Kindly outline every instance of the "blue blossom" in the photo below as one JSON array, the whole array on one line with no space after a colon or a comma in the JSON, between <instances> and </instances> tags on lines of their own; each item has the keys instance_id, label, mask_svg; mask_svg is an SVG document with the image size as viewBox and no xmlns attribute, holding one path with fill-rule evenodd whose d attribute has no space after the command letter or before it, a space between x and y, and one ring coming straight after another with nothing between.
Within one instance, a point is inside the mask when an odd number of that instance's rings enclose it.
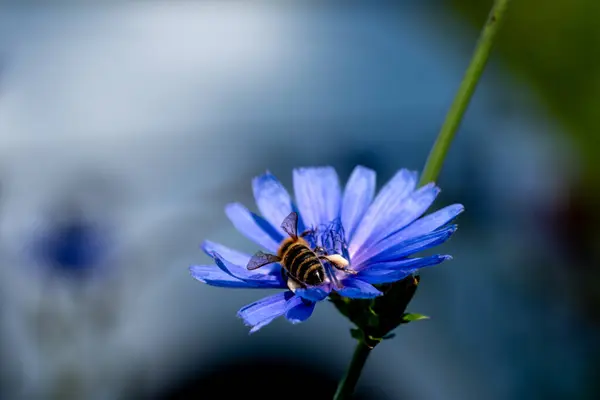
<instances>
[{"instance_id":1,"label":"blue blossom","mask_svg":"<svg viewBox=\"0 0 600 400\"><path fill-rule=\"evenodd\" d=\"M103 262L107 254L107 240L106 233L93 221L76 214L58 221L49 221L44 228L33 237L30 246L33 258L52 268L54 272L72 277L84 277L90 275L96 266Z\"/></svg>"},{"instance_id":2,"label":"blue blossom","mask_svg":"<svg viewBox=\"0 0 600 400\"><path fill-rule=\"evenodd\" d=\"M288 235L281 225L291 212L298 212L298 232L311 231L306 239L312 248L321 247L329 254L339 255L349 262L350 273L325 264L329 275L321 285L309 287L294 287L282 274L280 263L273 263L255 270L247 270L247 265L252 256L209 241L203 242L202 249L214 259L215 265L196 265L190 267L191 276L209 285L234 288L287 289L248 305L239 310L238 315L255 332L278 317L283 316L294 324L307 320L313 312L316 303L325 299L333 291L346 298L368 299L383 295L375 285L393 283L413 274L421 268L436 265L452 257L445 255L411 257L416 253L445 242L458 228L447 224L465 209L461 204L451 205L423 217L441 190L432 183L417 188L417 173L404 169L398 171L376 196L376 172L357 165L342 191L336 171L331 167L298 168L293 171L293 183L295 202L277 178L268 172L253 179L252 183L255 200L261 215L255 214L239 203L226 205L226 214L238 231L257 244L266 252L276 254L281 243Z\"/></svg>"}]
</instances>

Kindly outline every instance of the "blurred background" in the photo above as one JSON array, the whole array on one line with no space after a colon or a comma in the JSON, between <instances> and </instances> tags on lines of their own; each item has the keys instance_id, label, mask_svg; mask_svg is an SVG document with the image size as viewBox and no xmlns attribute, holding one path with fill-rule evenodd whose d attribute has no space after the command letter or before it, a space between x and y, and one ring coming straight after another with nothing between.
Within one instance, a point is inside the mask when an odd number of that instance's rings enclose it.
<instances>
[{"instance_id":1,"label":"blurred background","mask_svg":"<svg viewBox=\"0 0 600 400\"><path fill-rule=\"evenodd\" d=\"M492 1L471 1L271 2L166 1L53 3L2 2L0 17L0 399L176 399L245 396L330 399L352 353L351 325L324 303L307 323L294 326L281 319L252 336L235 314L240 307L265 295L263 291L218 289L201 284L189 276L188 265L209 262L198 246L206 238L253 253L255 247L233 229L222 209L227 202L240 201L254 209L250 179L269 168L289 189L294 166L334 165L344 181L357 163L376 169L380 186L399 168L421 169L460 81ZM408 311L431 315L433 319L400 327L397 338L380 344L369 360L355 397L359 399L589 399L599 396L600 257L600 180L597 138L600 102L600 4L595 0L556 1L516 0L438 181L443 191L433 208L459 202L466 206L457 234L439 250L453 255L455 260L422 273L422 282Z\"/></svg>"}]
</instances>

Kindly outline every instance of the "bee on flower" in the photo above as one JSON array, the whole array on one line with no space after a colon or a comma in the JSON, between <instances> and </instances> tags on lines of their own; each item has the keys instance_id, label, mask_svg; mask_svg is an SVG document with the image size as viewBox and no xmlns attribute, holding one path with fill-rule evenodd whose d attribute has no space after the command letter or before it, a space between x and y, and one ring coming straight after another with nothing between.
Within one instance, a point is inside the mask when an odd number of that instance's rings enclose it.
<instances>
[{"instance_id":1,"label":"bee on flower","mask_svg":"<svg viewBox=\"0 0 600 400\"><path fill-rule=\"evenodd\" d=\"M358 299L371 299L383 294L375 285L397 282L417 272L420 268L436 265L452 257L445 255L411 257L416 253L445 242L457 229L456 225L447 224L465 209L461 204L453 204L423 217L441 190L432 182L417 189L417 173L403 169L398 171L376 196L376 172L362 166L356 166L342 191L336 171L331 167L298 168L293 171L294 200L275 176L268 172L253 179L253 192L261 216L251 212L240 203L226 205L226 213L236 229L262 248L252 256L206 240L201 248L214 260L215 265L196 265L190 267L191 276L209 285L233 288L257 288L285 290L239 309L238 314L254 333L278 317L283 316L294 324L310 318L316 304L334 292L343 297Z\"/></svg>"}]
</instances>

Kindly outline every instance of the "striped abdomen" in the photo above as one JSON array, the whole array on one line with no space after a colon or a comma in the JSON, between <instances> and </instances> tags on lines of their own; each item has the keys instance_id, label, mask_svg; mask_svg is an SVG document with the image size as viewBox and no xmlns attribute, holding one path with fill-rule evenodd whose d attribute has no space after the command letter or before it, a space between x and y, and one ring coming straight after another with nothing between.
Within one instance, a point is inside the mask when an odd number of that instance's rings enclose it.
<instances>
[{"instance_id":1,"label":"striped abdomen","mask_svg":"<svg viewBox=\"0 0 600 400\"><path fill-rule=\"evenodd\" d=\"M313 286L323 283L325 276L324 268L317 255L313 252L305 241L301 239L294 240L290 238L283 242L279 250L278 254L281 259L281 263L291 277L302 283Z\"/></svg>"}]
</instances>

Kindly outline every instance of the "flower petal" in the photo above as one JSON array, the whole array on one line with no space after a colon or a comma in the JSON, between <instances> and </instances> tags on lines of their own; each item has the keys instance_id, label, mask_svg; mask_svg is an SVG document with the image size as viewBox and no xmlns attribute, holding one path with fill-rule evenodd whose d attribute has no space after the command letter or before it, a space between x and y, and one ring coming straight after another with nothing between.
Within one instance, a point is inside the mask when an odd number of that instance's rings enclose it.
<instances>
[{"instance_id":1,"label":"flower petal","mask_svg":"<svg viewBox=\"0 0 600 400\"><path fill-rule=\"evenodd\" d=\"M290 291L286 291L264 298L246 306L241 309L237 312L238 317L242 318L245 324L252 327L249 333L254 333L264 326L268 324L276 318L285 314L286 311L287 301L295 295Z\"/></svg>"},{"instance_id":2,"label":"flower petal","mask_svg":"<svg viewBox=\"0 0 600 400\"><path fill-rule=\"evenodd\" d=\"M371 234L360 249L356 249L353 259L355 263L360 264L372 253L371 248L381 241L385 241L387 237L391 236L417 219L429 208L441 190L433 184L428 184L411 193L407 196L397 205L395 210L389 210L388 215L389 220L385 221L381 221L377 228L373 230Z\"/></svg>"},{"instance_id":3,"label":"flower petal","mask_svg":"<svg viewBox=\"0 0 600 400\"><path fill-rule=\"evenodd\" d=\"M286 307L286 311L285 316L292 324L296 324L307 320L312 314L314 310L316 303L312 302L304 301L300 296L294 296L288 300Z\"/></svg>"},{"instance_id":4,"label":"flower petal","mask_svg":"<svg viewBox=\"0 0 600 400\"><path fill-rule=\"evenodd\" d=\"M460 204L453 204L423 217L415 221L403 229L395 233L387 239L397 242L408 239L408 238L423 235L429 233L453 220L457 216L464 211L464 206Z\"/></svg>"},{"instance_id":5,"label":"flower petal","mask_svg":"<svg viewBox=\"0 0 600 400\"><path fill-rule=\"evenodd\" d=\"M286 232L281 229L281 224L286 217L292 212L292 203L290 195L284 187L276 177L267 171L266 173L253 179L252 183L253 191L257 206L263 216L282 236L286 236Z\"/></svg>"},{"instance_id":6,"label":"flower petal","mask_svg":"<svg viewBox=\"0 0 600 400\"><path fill-rule=\"evenodd\" d=\"M413 192L402 201L398 209L393 215L392 220L385 224L379 233L372 238L374 243L386 238L392 234L400 230L416 220L418 218L422 216L436 199L441 190L432 183L423 186Z\"/></svg>"},{"instance_id":7,"label":"flower petal","mask_svg":"<svg viewBox=\"0 0 600 400\"><path fill-rule=\"evenodd\" d=\"M343 283L344 287L336 292L342 296L350 298L363 299L369 299L377 297L383 295L383 293L370 284L366 282L355 278L346 279Z\"/></svg>"},{"instance_id":8,"label":"flower petal","mask_svg":"<svg viewBox=\"0 0 600 400\"><path fill-rule=\"evenodd\" d=\"M276 274L270 275L263 272L251 271L243 267L230 263L215 252L212 255L218 268L235 278L236 278L245 282L252 288L285 288L286 286L280 274Z\"/></svg>"},{"instance_id":9,"label":"flower petal","mask_svg":"<svg viewBox=\"0 0 600 400\"><path fill-rule=\"evenodd\" d=\"M452 234L457 231L457 225L451 225L425 235L410 238L406 240L395 243L391 241L386 240L377 245L373 249L369 249L370 256L363 261L360 266L355 266L356 269L368 268L368 264L379 262L399 260L413 254L438 245L449 239Z\"/></svg>"},{"instance_id":10,"label":"flower petal","mask_svg":"<svg viewBox=\"0 0 600 400\"><path fill-rule=\"evenodd\" d=\"M376 284L387 284L396 282L401 280L414 273L418 270L414 270L386 270L384 274L383 271L376 271L380 274L375 274L361 277L363 280L375 285Z\"/></svg>"},{"instance_id":11,"label":"flower petal","mask_svg":"<svg viewBox=\"0 0 600 400\"><path fill-rule=\"evenodd\" d=\"M456 204L442 208L435 212L421 218L415 221L406 227L391 235L384 240L370 247L352 260L354 268L360 269L361 265L365 265L369 258L376 257L380 253L387 252L390 248L400 244L409 239L429 234L436 229L446 224L464 211L464 207L460 204Z\"/></svg>"},{"instance_id":12,"label":"flower petal","mask_svg":"<svg viewBox=\"0 0 600 400\"><path fill-rule=\"evenodd\" d=\"M300 297L306 300L313 302L318 302L323 300L330 294L330 290L327 286L323 285L323 287L318 287L302 288L296 289L295 294Z\"/></svg>"},{"instance_id":13,"label":"flower petal","mask_svg":"<svg viewBox=\"0 0 600 400\"><path fill-rule=\"evenodd\" d=\"M360 275L371 273L378 270L410 270L438 264L446 260L452 259L452 257L448 255L433 255L433 256L410 258L403 259L403 260L374 263L364 270L360 271Z\"/></svg>"},{"instance_id":14,"label":"flower petal","mask_svg":"<svg viewBox=\"0 0 600 400\"><path fill-rule=\"evenodd\" d=\"M188 267L191 275L191 276L199 281L212 286L234 288L250 288L255 287L253 284L240 280L221 270L214 265L196 265Z\"/></svg>"},{"instance_id":15,"label":"flower petal","mask_svg":"<svg viewBox=\"0 0 600 400\"><path fill-rule=\"evenodd\" d=\"M302 168L294 169L293 174L294 191L297 204L299 210L304 224L308 229L317 227L322 224L327 224L339 217L341 192L338 176L334 168L330 167L314 167L312 168Z\"/></svg>"},{"instance_id":16,"label":"flower petal","mask_svg":"<svg viewBox=\"0 0 600 400\"><path fill-rule=\"evenodd\" d=\"M435 255L429 257L405 259L400 261L384 262L371 265L367 269L360 271L358 278L366 282L373 284L377 284L394 282L400 280L421 268L436 265L446 260L452 259L452 257L448 255Z\"/></svg>"},{"instance_id":17,"label":"flower petal","mask_svg":"<svg viewBox=\"0 0 600 400\"><path fill-rule=\"evenodd\" d=\"M273 252L277 251L279 244L283 239L283 236L278 233L267 221L251 212L241 204L237 203L233 203L226 206L225 211L231 221L238 231L267 250Z\"/></svg>"},{"instance_id":18,"label":"flower petal","mask_svg":"<svg viewBox=\"0 0 600 400\"><path fill-rule=\"evenodd\" d=\"M354 234L349 245L349 253L351 257L360 249L373 233L390 220L390 216L395 213L401 201L413 191L417 183L417 173L403 169L396 173L394 177L384 186L366 212Z\"/></svg>"},{"instance_id":19,"label":"flower petal","mask_svg":"<svg viewBox=\"0 0 600 400\"><path fill-rule=\"evenodd\" d=\"M201 247L206 254L210 256L215 252L221 255L225 259L233 264L240 266L245 266L248 262L251 257L250 255L243 253L214 242L205 240Z\"/></svg>"},{"instance_id":20,"label":"flower petal","mask_svg":"<svg viewBox=\"0 0 600 400\"><path fill-rule=\"evenodd\" d=\"M376 172L362 166L357 166L353 171L345 187L342 203L341 216L341 221L345 231L346 242L349 243L353 234L374 198L376 186Z\"/></svg>"}]
</instances>

